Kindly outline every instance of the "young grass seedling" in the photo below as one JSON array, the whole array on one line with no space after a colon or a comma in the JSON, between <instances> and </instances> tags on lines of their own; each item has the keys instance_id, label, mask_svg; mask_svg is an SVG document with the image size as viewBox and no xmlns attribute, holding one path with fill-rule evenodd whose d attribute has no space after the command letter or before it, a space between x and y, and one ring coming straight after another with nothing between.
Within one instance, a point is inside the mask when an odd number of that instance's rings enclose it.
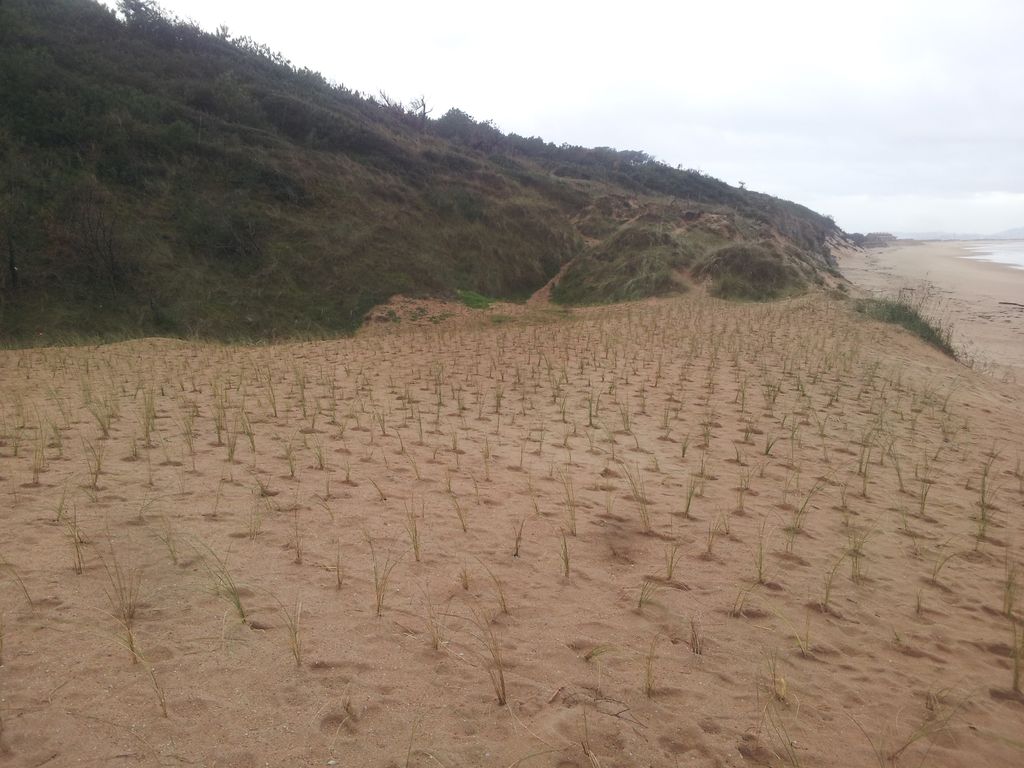
<instances>
[{"instance_id":1,"label":"young grass seedling","mask_svg":"<svg viewBox=\"0 0 1024 768\"><path fill-rule=\"evenodd\" d=\"M341 550L340 541L336 541L335 564L333 569L336 579L336 590L341 591L343 584L343 573L344 573L341 560Z\"/></svg>"},{"instance_id":2,"label":"young grass seedling","mask_svg":"<svg viewBox=\"0 0 1024 768\"><path fill-rule=\"evenodd\" d=\"M301 667L302 661L302 647L301 625L302 603L301 598L296 598L294 609L290 609L279 600L275 598L279 606L279 611L285 624L288 635L289 648L297 666Z\"/></svg>"},{"instance_id":3,"label":"young grass seedling","mask_svg":"<svg viewBox=\"0 0 1024 768\"><path fill-rule=\"evenodd\" d=\"M768 686L773 698L779 702L785 702L787 698L788 688L786 680L779 671L777 652L773 650L767 657L767 663L769 675L770 685Z\"/></svg>"},{"instance_id":4,"label":"young grass seedling","mask_svg":"<svg viewBox=\"0 0 1024 768\"><path fill-rule=\"evenodd\" d=\"M802 634L798 629L786 616L779 612L775 613L786 624L797 643L800 654L805 657L809 656L811 652L810 637L810 610L805 611L805 626Z\"/></svg>"},{"instance_id":5,"label":"young grass seedling","mask_svg":"<svg viewBox=\"0 0 1024 768\"><path fill-rule=\"evenodd\" d=\"M507 699L504 659L500 642L493 625L475 608L470 620L477 632L476 638L483 644L488 658L483 659L499 706L505 706Z\"/></svg>"},{"instance_id":6,"label":"young grass seedling","mask_svg":"<svg viewBox=\"0 0 1024 768\"><path fill-rule=\"evenodd\" d=\"M645 605L651 601L658 590L658 585L653 581L649 579L644 579L640 589L637 604L637 611L642 612Z\"/></svg>"},{"instance_id":7,"label":"young grass seedling","mask_svg":"<svg viewBox=\"0 0 1024 768\"><path fill-rule=\"evenodd\" d=\"M723 533L728 534L728 519L723 515L719 515L714 519L709 521L706 537L706 546L703 555L704 560L713 558L713 550L714 544L718 536Z\"/></svg>"},{"instance_id":8,"label":"young grass seedling","mask_svg":"<svg viewBox=\"0 0 1024 768\"><path fill-rule=\"evenodd\" d=\"M84 564L84 555L83 550L86 540L78 524L78 519L77 506L73 506L72 518L65 520L65 529L72 546L73 562L73 570L78 575L83 574Z\"/></svg>"},{"instance_id":9,"label":"young grass seedling","mask_svg":"<svg viewBox=\"0 0 1024 768\"><path fill-rule=\"evenodd\" d=\"M826 613L830 613L830 601L833 585L834 578L840 566L848 554L844 552L835 562L832 567L826 573L823 580L823 595L819 606L822 612Z\"/></svg>"},{"instance_id":10,"label":"young grass seedling","mask_svg":"<svg viewBox=\"0 0 1024 768\"><path fill-rule=\"evenodd\" d=\"M513 551L513 557L518 558L520 554L523 532L526 520L526 515L522 514L519 518L513 525L514 542Z\"/></svg>"},{"instance_id":11,"label":"young grass seedling","mask_svg":"<svg viewBox=\"0 0 1024 768\"><path fill-rule=\"evenodd\" d=\"M481 560L477 558L481 565L489 575L495 587L495 591L500 613L506 615L510 612L508 606L503 584L488 566Z\"/></svg>"},{"instance_id":12,"label":"young grass seedling","mask_svg":"<svg viewBox=\"0 0 1024 768\"><path fill-rule=\"evenodd\" d=\"M463 532L464 533L468 533L468 524L466 512L463 508L457 496L453 493L450 496L452 500L453 506Z\"/></svg>"},{"instance_id":13,"label":"young grass seedling","mask_svg":"<svg viewBox=\"0 0 1024 768\"><path fill-rule=\"evenodd\" d=\"M110 546L110 561L101 558L108 582L104 590L111 609L111 614L120 626L123 633L121 641L129 651L133 664L139 661L135 633L135 618L139 602L141 587L141 571L137 568L123 568L117 558L111 541Z\"/></svg>"},{"instance_id":14,"label":"young grass seedling","mask_svg":"<svg viewBox=\"0 0 1024 768\"><path fill-rule=\"evenodd\" d=\"M24 582L16 568L0 553L0 570L5 570L9 571L29 604L29 606L34 608L35 605Z\"/></svg>"},{"instance_id":15,"label":"young grass seedling","mask_svg":"<svg viewBox=\"0 0 1024 768\"><path fill-rule=\"evenodd\" d=\"M1018 694L1022 693L1021 685L1022 675L1022 670L1024 670L1024 629L1018 626L1016 621L1011 620L1012 632L1012 639L1011 652L1013 664L1012 667L1012 690Z\"/></svg>"},{"instance_id":16,"label":"young grass seedling","mask_svg":"<svg viewBox=\"0 0 1024 768\"><path fill-rule=\"evenodd\" d=\"M294 563L301 565L303 561L303 545L304 539L298 507L292 510L292 544L295 554Z\"/></svg>"},{"instance_id":17,"label":"young grass seedling","mask_svg":"<svg viewBox=\"0 0 1024 768\"><path fill-rule=\"evenodd\" d=\"M670 544L666 544L664 551L665 571L665 577L666 581L672 581L676 565L681 557L680 548L678 543L674 542Z\"/></svg>"},{"instance_id":18,"label":"young grass seedling","mask_svg":"<svg viewBox=\"0 0 1024 768\"><path fill-rule=\"evenodd\" d=\"M414 558L417 563L421 561L421 536L419 526L418 517L415 508L415 500L405 503L406 511L404 525L410 541L414 555ZM421 514L424 512L421 506Z\"/></svg>"},{"instance_id":19,"label":"young grass seedling","mask_svg":"<svg viewBox=\"0 0 1024 768\"><path fill-rule=\"evenodd\" d=\"M393 570L398 563L402 556L394 557L393 550L389 549L383 560L379 559L374 542L371 536L367 533L365 537L370 548L375 600L375 612L377 617L381 616L387 592L387 587Z\"/></svg>"},{"instance_id":20,"label":"young grass seedling","mask_svg":"<svg viewBox=\"0 0 1024 768\"><path fill-rule=\"evenodd\" d=\"M702 629L699 621L695 616L690 616L690 648L692 653L696 655L703 655L704 649L704 638Z\"/></svg>"},{"instance_id":21,"label":"young grass seedling","mask_svg":"<svg viewBox=\"0 0 1024 768\"><path fill-rule=\"evenodd\" d=\"M755 551L755 560L756 584L764 584L766 580L766 551L768 535L766 533L767 518L764 518L759 528L757 547Z\"/></svg>"},{"instance_id":22,"label":"young grass seedling","mask_svg":"<svg viewBox=\"0 0 1024 768\"><path fill-rule=\"evenodd\" d=\"M447 644L447 623L449 615L448 604L442 611L431 599L429 595L429 585L423 587L424 602L426 610L425 622L432 649L436 651L442 650Z\"/></svg>"},{"instance_id":23,"label":"young grass seedling","mask_svg":"<svg viewBox=\"0 0 1024 768\"><path fill-rule=\"evenodd\" d=\"M564 529L560 529L560 559L562 566L563 578L568 579L570 575L570 554Z\"/></svg>"},{"instance_id":24,"label":"young grass seedling","mask_svg":"<svg viewBox=\"0 0 1024 768\"><path fill-rule=\"evenodd\" d=\"M656 657L656 648L659 635L655 634L644 657L643 672L643 686L644 694L649 698L653 698L655 691L655 685L654 664Z\"/></svg>"},{"instance_id":25,"label":"young grass seedling","mask_svg":"<svg viewBox=\"0 0 1024 768\"><path fill-rule=\"evenodd\" d=\"M567 471L559 470L559 475L562 482L564 495L564 502L567 516L566 523L567 529L571 536L576 536L577 532L577 504L571 476Z\"/></svg>"},{"instance_id":26,"label":"young grass seedling","mask_svg":"<svg viewBox=\"0 0 1024 768\"><path fill-rule=\"evenodd\" d=\"M851 570L850 579L859 584L863 577L863 569L862 562L864 555L864 546L869 537L874 533L874 530L865 528L861 529L850 526L847 531L848 547L846 551L846 555L850 560Z\"/></svg>"},{"instance_id":27,"label":"young grass seedling","mask_svg":"<svg viewBox=\"0 0 1024 768\"><path fill-rule=\"evenodd\" d=\"M758 585L756 581L748 585L742 585L737 592L732 608L730 610L729 615L735 618L743 618L747 601L750 595Z\"/></svg>"},{"instance_id":28,"label":"young grass seedling","mask_svg":"<svg viewBox=\"0 0 1024 768\"><path fill-rule=\"evenodd\" d=\"M203 564L213 581L212 591L231 605L243 624L247 623L247 614L241 599L241 592L231 573L228 569L226 559L219 556L207 545L201 542L195 543L200 552Z\"/></svg>"},{"instance_id":29,"label":"young grass seedling","mask_svg":"<svg viewBox=\"0 0 1024 768\"><path fill-rule=\"evenodd\" d=\"M960 554L958 551L952 551L945 554L938 550L930 575L930 580L934 585L939 585L939 575L943 567L953 558ZM950 542L947 540L942 546L945 546Z\"/></svg>"},{"instance_id":30,"label":"young grass seedling","mask_svg":"<svg viewBox=\"0 0 1024 768\"><path fill-rule=\"evenodd\" d=\"M624 461L620 463L626 475L633 499L638 502L641 526L643 533L650 533L652 529L648 507L649 502L646 496L645 485L639 464L636 464L632 470Z\"/></svg>"},{"instance_id":31,"label":"young grass seedling","mask_svg":"<svg viewBox=\"0 0 1024 768\"><path fill-rule=\"evenodd\" d=\"M698 478L691 474L688 485L686 499L683 511L683 517L689 519L691 515L692 502L695 495L697 495L698 485Z\"/></svg>"},{"instance_id":32,"label":"young grass seedling","mask_svg":"<svg viewBox=\"0 0 1024 768\"><path fill-rule=\"evenodd\" d=\"M1011 556L1009 548L1005 554L1002 611L1003 615L1012 620L1014 616L1016 602L1018 569L1017 565Z\"/></svg>"}]
</instances>

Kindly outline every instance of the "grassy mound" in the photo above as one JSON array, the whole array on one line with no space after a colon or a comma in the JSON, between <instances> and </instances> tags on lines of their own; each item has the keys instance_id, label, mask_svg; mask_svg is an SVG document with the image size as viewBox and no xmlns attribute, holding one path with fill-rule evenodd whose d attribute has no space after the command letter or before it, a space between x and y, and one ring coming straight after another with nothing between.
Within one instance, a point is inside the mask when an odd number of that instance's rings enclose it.
<instances>
[{"instance_id":1,"label":"grassy mound","mask_svg":"<svg viewBox=\"0 0 1024 768\"><path fill-rule=\"evenodd\" d=\"M897 298L877 298L858 300L855 305L857 311L875 320L898 325L909 331L954 359L957 355L951 342L952 330L950 326L942 326L935 320L927 316L926 299L914 301L909 291L901 291Z\"/></svg>"},{"instance_id":2,"label":"grassy mound","mask_svg":"<svg viewBox=\"0 0 1024 768\"><path fill-rule=\"evenodd\" d=\"M710 294L720 298L757 301L766 301L800 293L806 289L806 284L798 270L788 263L774 248L756 245L740 244L724 247L714 253L699 267L698 274L711 280Z\"/></svg>"},{"instance_id":3,"label":"grassy mound","mask_svg":"<svg viewBox=\"0 0 1024 768\"><path fill-rule=\"evenodd\" d=\"M653 227L640 225L624 227L603 242L578 257L552 289L552 298L559 303L574 305L607 303L661 295L684 290L688 287L680 272L693 264L696 246Z\"/></svg>"},{"instance_id":4,"label":"grassy mound","mask_svg":"<svg viewBox=\"0 0 1024 768\"><path fill-rule=\"evenodd\" d=\"M488 309L492 305L493 300L476 292L469 290L457 290L458 297L463 304L473 309Z\"/></svg>"}]
</instances>

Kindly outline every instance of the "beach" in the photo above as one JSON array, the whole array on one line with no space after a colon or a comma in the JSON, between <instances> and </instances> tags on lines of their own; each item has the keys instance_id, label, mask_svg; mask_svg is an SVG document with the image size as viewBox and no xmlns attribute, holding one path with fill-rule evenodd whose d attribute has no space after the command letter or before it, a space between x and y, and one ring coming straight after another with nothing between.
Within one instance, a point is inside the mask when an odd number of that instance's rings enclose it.
<instances>
[{"instance_id":1,"label":"beach","mask_svg":"<svg viewBox=\"0 0 1024 768\"><path fill-rule=\"evenodd\" d=\"M906 242L883 248L843 252L839 258L840 270L860 291L873 295L894 295L902 289L931 289L930 310L942 324L952 325L954 342L981 366L1015 375L1024 370L1024 269L983 259L983 243L947 242Z\"/></svg>"}]
</instances>

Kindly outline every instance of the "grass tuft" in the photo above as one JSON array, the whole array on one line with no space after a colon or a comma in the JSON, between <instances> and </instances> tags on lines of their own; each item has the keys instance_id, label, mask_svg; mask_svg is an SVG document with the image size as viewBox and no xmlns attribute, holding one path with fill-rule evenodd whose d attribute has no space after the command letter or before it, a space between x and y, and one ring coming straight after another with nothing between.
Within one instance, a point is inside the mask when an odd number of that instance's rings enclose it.
<instances>
[{"instance_id":1,"label":"grass tuft","mask_svg":"<svg viewBox=\"0 0 1024 768\"><path fill-rule=\"evenodd\" d=\"M494 300L470 290L464 290L458 289L456 292L460 301L465 305L473 309L486 309L490 308Z\"/></svg>"},{"instance_id":2,"label":"grass tuft","mask_svg":"<svg viewBox=\"0 0 1024 768\"><path fill-rule=\"evenodd\" d=\"M952 327L948 325L943 326L934 317L929 317L927 308L928 298L927 293L916 299L913 291L905 289L900 291L896 298L875 298L859 300L855 305L857 311L875 320L901 326L955 360L958 356L952 345Z\"/></svg>"}]
</instances>

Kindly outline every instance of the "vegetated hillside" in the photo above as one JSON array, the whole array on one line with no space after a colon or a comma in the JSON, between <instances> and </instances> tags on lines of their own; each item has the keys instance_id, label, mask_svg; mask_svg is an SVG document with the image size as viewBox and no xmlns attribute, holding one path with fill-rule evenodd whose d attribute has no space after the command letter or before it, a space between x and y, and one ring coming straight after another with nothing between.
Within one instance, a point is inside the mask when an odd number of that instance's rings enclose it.
<instances>
[{"instance_id":1,"label":"vegetated hillside","mask_svg":"<svg viewBox=\"0 0 1024 768\"><path fill-rule=\"evenodd\" d=\"M827 242L842 235L831 220L796 204L730 186L698 172L673 169L639 152L559 146L502 132L455 109L434 120L425 106L408 107L336 86L248 39L211 34L164 14L147 0L125 0L121 18L92 0L5 0L0 7L0 242L0 337L10 340L67 333L192 334L225 338L338 332L355 328L369 308L396 293L449 293L458 287L507 298L526 297L566 268L552 296L574 304L634 298L677 290L693 279L712 279L719 294L764 298L796 291L835 268Z\"/></svg>"}]
</instances>

